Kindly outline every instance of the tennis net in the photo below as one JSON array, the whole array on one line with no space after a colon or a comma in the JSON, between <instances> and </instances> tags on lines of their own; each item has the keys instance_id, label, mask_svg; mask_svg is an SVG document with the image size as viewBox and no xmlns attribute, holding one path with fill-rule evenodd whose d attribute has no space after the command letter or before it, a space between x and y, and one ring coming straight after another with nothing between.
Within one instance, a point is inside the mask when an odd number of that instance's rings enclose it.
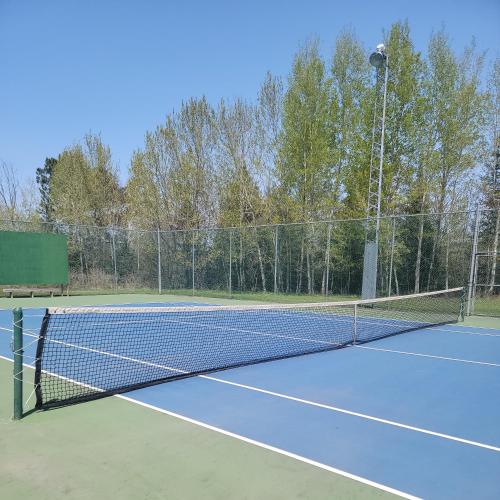
<instances>
[{"instance_id":1,"label":"tennis net","mask_svg":"<svg viewBox=\"0 0 500 500\"><path fill-rule=\"evenodd\" d=\"M293 304L277 304L229 306L139 307L88 307L48 308L44 317L37 345L35 382L36 408L45 409L90 400L167 381L229 368L340 348L349 345L363 343L416 329L457 321L461 312L462 288L443 291L361 301Z\"/></svg>"}]
</instances>

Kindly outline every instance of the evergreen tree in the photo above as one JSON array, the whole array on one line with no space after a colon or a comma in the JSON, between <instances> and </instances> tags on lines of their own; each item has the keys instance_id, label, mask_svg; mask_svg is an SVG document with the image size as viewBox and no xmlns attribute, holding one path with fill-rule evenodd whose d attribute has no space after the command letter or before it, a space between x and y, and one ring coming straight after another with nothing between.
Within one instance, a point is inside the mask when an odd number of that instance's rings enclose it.
<instances>
[{"instance_id":1,"label":"evergreen tree","mask_svg":"<svg viewBox=\"0 0 500 500\"><path fill-rule=\"evenodd\" d=\"M39 213L44 222L52 222L53 208L51 193L51 178L57 162L56 158L46 158L45 160L44 167L40 167L36 169L36 181L39 187L40 199Z\"/></svg>"}]
</instances>

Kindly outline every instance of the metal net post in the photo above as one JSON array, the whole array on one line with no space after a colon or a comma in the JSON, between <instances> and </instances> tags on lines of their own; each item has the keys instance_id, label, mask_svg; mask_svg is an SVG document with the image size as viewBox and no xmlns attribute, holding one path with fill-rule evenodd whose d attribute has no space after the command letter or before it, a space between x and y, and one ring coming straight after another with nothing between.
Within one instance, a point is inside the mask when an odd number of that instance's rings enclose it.
<instances>
[{"instance_id":1,"label":"metal net post","mask_svg":"<svg viewBox=\"0 0 500 500\"><path fill-rule=\"evenodd\" d=\"M18 420L22 418L23 414L23 312L21 308L16 308L13 312L13 356L14 360L13 371L14 397L14 401L13 416L14 420Z\"/></svg>"}]
</instances>

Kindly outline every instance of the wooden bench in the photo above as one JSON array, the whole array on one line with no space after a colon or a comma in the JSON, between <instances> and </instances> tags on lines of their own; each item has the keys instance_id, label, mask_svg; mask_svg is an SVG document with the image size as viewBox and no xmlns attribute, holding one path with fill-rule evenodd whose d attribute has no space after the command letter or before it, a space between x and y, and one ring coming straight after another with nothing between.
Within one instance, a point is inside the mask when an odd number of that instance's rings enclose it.
<instances>
[{"instance_id":1,"label":"wooden bench","mask_svg":"<svg viewBox=\"0 0 500 500\"><path fill-rule=\"evenodd\" d=\"M37 294L49 294L51 298L55 294L64 295L64 286L62 285L59 287L47 287L43 288L29 287L22 287L4 288L3 290L4 294L7 294L12 299L16 293L25 294L29 294L32 298Z\"/></svg>"}]
</instances>

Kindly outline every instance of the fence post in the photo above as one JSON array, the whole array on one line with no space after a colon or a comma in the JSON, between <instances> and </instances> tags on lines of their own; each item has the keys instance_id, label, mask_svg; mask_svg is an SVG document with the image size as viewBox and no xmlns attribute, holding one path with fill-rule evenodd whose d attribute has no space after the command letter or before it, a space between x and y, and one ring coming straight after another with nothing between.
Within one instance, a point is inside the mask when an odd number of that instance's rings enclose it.
<instances>
[{"instance_id":1,"label":"fence post","mask_svg":"<svg viewBox=\"0 0 500 500\"><path fill-rule=\"evenodd\" d=\"M469 316L471 313L471 308L472 304L475 269L476 257L478 241L480 219L481 215L481 212L478 204L476 208L476 212L474 232L472 248L470 265L470 269L467 299L467 315Z\"/></svg>"},{"instance_id":2,"label":"fence post","mask_svg":"<svg viewBox=\"0 0 500 500\"><path fill-rule=\"evenodd\" d=\"M229 295L231 298L232 294L232 229L229 229L229 280L228 285Z\"/></svg>"},{"instance_id":3,"label":"fence post","mask_svg":"<svg viewBox=\"0 0 500 500\"><path fill-rule=\"evenodd\" d=\"M275 229L275 246L274 267L274 293L276 294L278 290L277 289L277 278L278 258L278 226L276 226Z\"/></svg>"},{"instance_id":4,"label":"fence post","mask_svg":"<svg viewBox=\"0 0 500 500\"><path fill-rule=\"evenodd\" d=\"M117 265L116 260L116 251L115 236L115 232L114 228L111 229L112 241L112 252L113 268L114 272L115 290L118 286Z\"/></svg>"},{"instance_id":5,"label":"fence post","mask_svg":"<svg viewBox=\"0 0 500 500\"><path fill-rule=\"evenodd\" d=\"M192 243L192 294L194 297L195 293L195 233L196 235L195 230L193 230Z\"/></svg>"},{"instance_id":6,"label":"fence post","mask_svg":"<svg viewBox=\"0 0 500 500\"><path fill-rule=\"evenodd\" d=\"M327 235L326 261L326 267L325 288L325 296L327 296L329 292L329 282L330 260L330 255L331 233L331 224L328 224Z\"/></svg>"},{"instance_id":7,"label":"fence post","mask_svg":"<svg viewBox=\"0 0 500 500\"><path fill-rule=\"evenodd\" d=\"M392 284L393 262L394 253L395 235L395 231L396 219L397 218L393 217L392 222L393 222L392 227L392 237L391 248L390 263L389 270L388 291L388 295L390 298L392 291Z\"/></svg>"},{"instance_id":8,"label":"fence post","mask_svg":"<svg viewBox=\"0 0 500 500\"><path fill-rule=\"evenodd\" d=\"M160 294L162 293L162 289L161 268L161 256L160 235L160 230L158 226L157 231L157 248L158 264L157 269L158 267L158 293Z\"/></svg>"},{"instance_id":9,"label":"fence post","mask_svg":"<svg viewBox=\"0 0 500 500\"><path fill-rule=\"evenodd\" d=\"M357 305L355 302L354 307L353 326L353 333L352 331L353 337L353 345L356 345L357 341L357 316L358 312L357 309Z\"/></svg>"},{"instance_id":10,"label":"fence post","mask_svg":"<svg viewBox=\"0 0 500 500\"><path fill-rule=\"evenodd\" d=\"M13 416L14 420L18 420L22 418L23 414L23 312L21 308L16 308L13 312L13 356L14 360L13 373L14 395L14 407Z\"/></svg>"}]
</instances>

